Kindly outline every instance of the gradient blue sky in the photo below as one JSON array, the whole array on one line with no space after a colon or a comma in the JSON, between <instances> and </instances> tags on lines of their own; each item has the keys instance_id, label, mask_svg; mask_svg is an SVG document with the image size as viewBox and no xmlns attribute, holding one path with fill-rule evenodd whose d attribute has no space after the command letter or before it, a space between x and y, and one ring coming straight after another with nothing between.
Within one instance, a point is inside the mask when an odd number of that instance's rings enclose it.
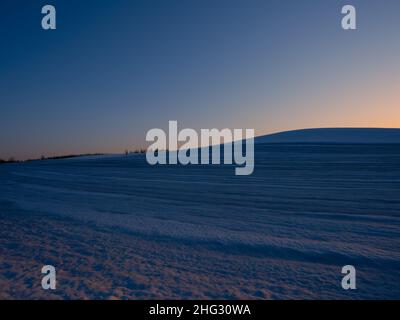
<instances>
[{"instance_id":1,"label":"gradient blue sky","mask_svg":"<svg viewBox=\"0 0 400 320\"><path fill-rule=\"evenodd\" d=\"M177 120L181 128L255 128L258 135L284 130L311 127L357 126L368 127L400 127L400 1L396 0L308 0L302 1L274 0L84 0L43 1L1 0L0 5L0 158L13 156L19 159L74 153L99 152L119 152L144 145L146 132L153 127L168 128L168 120ZM341 6L352 3L357 9L358 31L341 30ZM57 8L57 31L41 30L41 6L52 3Z\"/></svg>"}]
</instances>

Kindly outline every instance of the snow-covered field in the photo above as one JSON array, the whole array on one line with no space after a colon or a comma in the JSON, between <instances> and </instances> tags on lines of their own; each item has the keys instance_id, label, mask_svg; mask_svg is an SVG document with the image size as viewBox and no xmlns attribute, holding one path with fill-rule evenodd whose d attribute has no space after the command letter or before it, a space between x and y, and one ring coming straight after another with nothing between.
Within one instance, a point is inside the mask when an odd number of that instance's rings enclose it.
<instances>
[{"instance_id":1,"label":"snow-covered field","mask_svg":"<svg viewBox=\"0 0 400 320\"><path fill-rule=\"evenodd\" d=\"M64 159L0 165L0 298L180 298L321 299L400 298L400 145L290 144L257 144L256 149L255 172L250 176L235 176L233 166L149 166L143 155ZM58 288L52 292L42 291L40 268L46 264L53 264L58 270ZM350 264L357 268L357 290L344 291L341 287L341 267Z\"/></svg>"}]
</instances>

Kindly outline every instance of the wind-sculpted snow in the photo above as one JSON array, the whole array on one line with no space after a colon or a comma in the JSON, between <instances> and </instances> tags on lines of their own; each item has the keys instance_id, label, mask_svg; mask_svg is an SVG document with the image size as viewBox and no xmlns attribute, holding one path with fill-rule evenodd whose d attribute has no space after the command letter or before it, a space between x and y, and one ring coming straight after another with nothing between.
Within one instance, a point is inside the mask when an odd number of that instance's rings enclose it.
<instances>
[{"instance_id":1,"label":"wind-sculpted snow","mask_svg":"<svg viewBox=\"0 0 400 320\"><path fill-rule=\"evenodd\" d=\"M143 155L76 158L1 165L0 212L3 227L12 225L17 229L1 239L4 252L0 271L3 284L8 284L14 279L24 278L16 264L20 261L54 260L64 270L70 270L80 261L76 256L86 259L81 273L65 275L71 286L53 297L137 298L400 298L400 275L398 271L400 267L400 145L302 144L275 145L256 144L255 172L250 176L235 176L233 167L226 165L183 166L179 165L149 166ZM358 289L352 292L341 289L341 267L349 264L355 266L359 272ZM19 291L12 293L3 285L3 297L44 297L40 291L23 290ZM23 246L10 246L13 238L35 242L40 255L30 255ZM63 252L55 256L42 248L52 246L50 239L71 259L63 259ZM138 257L122 265L112 265L119 259L128 259L132 249ZM82 289L75 283L88 278L93 280ZM99 249L98 238L104 238L103 248ZM16 258L11 262L6 260L9 253ZM102 258L103 254L114 255L114 259ZM99 282L108 283L101 291ZM54 229L62 234L54 237ZM137 278L134 285L127 280ZM46 220L51 227L46 232ZM154 270L142 271L143 266ZM24 228L25 234L17 235ZM79 250L85 245L84 254Z\"/></svg>"}]
</instances>

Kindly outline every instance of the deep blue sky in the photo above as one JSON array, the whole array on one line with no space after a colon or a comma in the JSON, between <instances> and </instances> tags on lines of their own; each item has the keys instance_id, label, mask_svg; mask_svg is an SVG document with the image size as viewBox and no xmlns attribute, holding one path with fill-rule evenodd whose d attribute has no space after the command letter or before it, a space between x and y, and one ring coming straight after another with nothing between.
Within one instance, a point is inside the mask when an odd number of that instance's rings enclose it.
<instances>
[{"instance_id":1,"label":"deep blue sky","mask_svg":"<svg viewBox=\"0 0 400 320\"><path fill-rule=\"evenodd\" d=\"M87 0L39 1L1 0L0 5L0 157L23 158L85 152L117 152L143 146L147 130L157 127L167 128L168 120L178 120L180 127L207 128L255 128L258 135L283 130L310 127L347 126L400 127L400 0L339 1L335 0L277 1L257 0ZM340 25L342 5L350 3L357 7L358 31L343 31ZM41 6L52 3L57 8L57 31L41 30Z\"/></svg>"}]
</instances>

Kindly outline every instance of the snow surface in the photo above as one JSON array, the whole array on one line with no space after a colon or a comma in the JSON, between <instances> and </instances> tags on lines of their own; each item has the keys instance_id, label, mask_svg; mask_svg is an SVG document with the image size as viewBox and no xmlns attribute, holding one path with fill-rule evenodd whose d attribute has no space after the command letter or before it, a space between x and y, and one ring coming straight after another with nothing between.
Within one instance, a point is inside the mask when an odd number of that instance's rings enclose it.
<instances>
[{"instance_id":1,"label":"snow surface","mask_svg":"<svg viewBox=\"0 0 400 320\"><path fill-rule=\"evenodd\" d=\"M255 141L257 143L324 143L356 143L360 144L369 143L383 143L388 144L393 143L397 144L400 143L400 129L394 128L313 128L311 129L306 129L287 131L277 133L264 136L257 137Z\"/></svg>"},{"instance_id":2,"label":"snow surface","mask_svg":"<svg viewBox=\"0 0 400 320\"><path fill-rule=\"evenodd\" d=\"M235 176L233 165L184 166L178 165L148 166L144 155L93 157L40 161L0 166L0 212L1 226L0 298L49 298L35 286L35 278L19 264L34 267L50 260L62 268L65 286L52 294L51 298L203 298L352 299L369 298L373 299L400 298L400 151L400 145L366 144L256 144L255 174L248 176ZM358 290L346 291L341 288L341 267L350 264L358 269Z\"/></svg>"}]
</instances>

